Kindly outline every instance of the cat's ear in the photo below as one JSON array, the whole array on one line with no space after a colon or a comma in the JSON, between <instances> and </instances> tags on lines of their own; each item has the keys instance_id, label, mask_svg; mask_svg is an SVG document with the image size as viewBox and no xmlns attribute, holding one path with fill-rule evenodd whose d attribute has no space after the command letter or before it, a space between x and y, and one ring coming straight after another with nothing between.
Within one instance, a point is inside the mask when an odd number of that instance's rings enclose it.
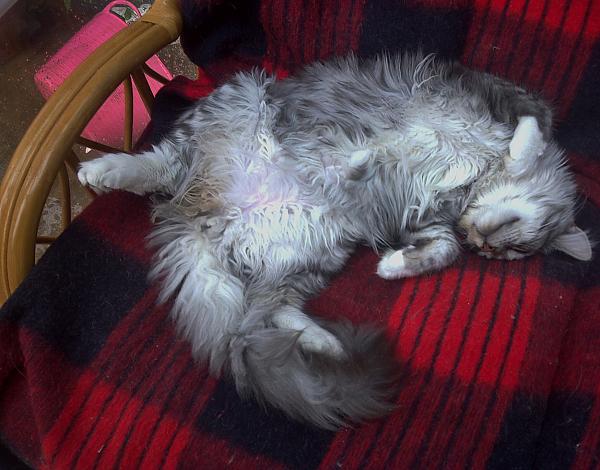
<instances>
[{"instance_id":1,"label":"cat's ear","mask_svg":"<svg viewBox=\"0 0 600 470\"><path fill-rule=\"evenodd\" d=\"M576 226L572 226L567 232L557 237L553 242L552 247L557 250L561 251L574 258L583 261L589 261L592 257L592 253L591 244L585 232Z\"/></svg>"}]
</instances>

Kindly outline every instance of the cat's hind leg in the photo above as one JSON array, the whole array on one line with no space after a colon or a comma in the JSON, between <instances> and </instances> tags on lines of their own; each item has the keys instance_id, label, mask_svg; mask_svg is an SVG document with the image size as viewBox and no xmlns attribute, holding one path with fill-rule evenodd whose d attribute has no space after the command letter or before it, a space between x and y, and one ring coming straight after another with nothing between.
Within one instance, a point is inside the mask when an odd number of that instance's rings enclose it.
<instances>
[{"instance_id":1,"label":"cat's hind leg","mask_svg":"<svg viewBox=\"0 0 600 470\"><path fill-rule=\"evenodd\" d=\"M535 94L520 87L515 84L493 75L467 69L460 64L454 64L451 70L455 77L460 77L460 82L486 105L494 119L508 125L514 129L514 134L509 146L509 153L503 160L509 173L517 176L535 167L537 159L543 152L552 135L553 117L552 109L545 101Z\"/></svg>"},{"instance_id":2,"label":"cat's hind leg","mask_svg":"<svg viewBox=\"0 0 600 470\"><path fill-rule=\"evenodd\" d=\"M387 279L395 279L416 276L424 273L436 271L446 267L454 262L460 252L460 245L451 229L442 225L432 225L410 235L409 240L410 245L399 250L393 250L386 253L379 262L377 272L380 277Z\"/></svg>"},{"instance_id":3,"label":"cat's hind leg","mask_svg":"<svg viewBox=\"0 0 600 470\"><path fill-rule=\"evenodd\" d=\"M101 192L113 190L123 190L141 195L153 192L163 192L170 193L174 192L176 183L180 177L183 165L178 150L170 143L164 141L150 150L134 156L126 153L112 154L105 155L97 159L82 163L78 172L78 178L82 185L94 188Z\"/></svg>"},{"instance_id":4,"label":"cat's hind leg","mask_svg":"<svg viewBox=\"0 0 600 470\"><path fill-rule=\"evenodd\" d=\"M518 123L511 141L509 145L509 154L504 160L507 170L514 175L519 175L531 168L533 168L538 157L542 155L547 145L537 119L533 116L522 116L518 118Z\"/></svg>"}]
</instances>

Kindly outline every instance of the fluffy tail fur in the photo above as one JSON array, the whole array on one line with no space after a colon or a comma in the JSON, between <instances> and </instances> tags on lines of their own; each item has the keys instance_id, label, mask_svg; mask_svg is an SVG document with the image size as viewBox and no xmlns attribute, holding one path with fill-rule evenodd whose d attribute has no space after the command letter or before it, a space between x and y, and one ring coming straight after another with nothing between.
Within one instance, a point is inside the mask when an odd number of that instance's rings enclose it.
<instances>
[{"instance_id":1,"label":"fluffy tail fur","mask_svg":"<svg viewBox=\"0 0 600 470\"><path fill-rule=\"evenodd\" d=\"M175 216L171 213L170 218L158 224L150 238L150 247L158 247L150 277L162 283L161 302L173 297L172 315L180 333L190 342L194 356L208 364L212 373L217 374L224 370L230 373L241 395L253 397L260 402L274 406L293 417L331 430L345 424L378 417L391 411L397 367L393 354L381 330L366 326L355 327L348 323L318 323L298 311L298 318L303 318L306 326L283 328L275 326L274 318L286 310L281 299L269 298L272 291L263 289L254 293L229 273L214 253L214 248L205 235L194 225L200 221ZM319 341L312 343L302 334L308 330L319 332L316 339L326 337L325 345L336 343L335 348L319 350ZM155 206L155 215L164 214L165 206Z\"/></svg>"},{"instance_id":2,"label":"fluffy tail fur","mask_svg":"<svg viewBox=\"0 0 600 470\"><path fill-rule=\"evenodd\" d=\"M289 329L262 327L252 328L233 339L230 344L231 373L234 379L239 393L243 396L251 396L262 403L274 406L296 419L308 422L325 429L335 429L344 425L382 416L392 411L398 367L391 350L382 330L368 326L357 327L347 323L320 323L341 342L345 354L339 359L327 354L306 352L298 340L301 332Z\"/></svg>"}]
</instances>

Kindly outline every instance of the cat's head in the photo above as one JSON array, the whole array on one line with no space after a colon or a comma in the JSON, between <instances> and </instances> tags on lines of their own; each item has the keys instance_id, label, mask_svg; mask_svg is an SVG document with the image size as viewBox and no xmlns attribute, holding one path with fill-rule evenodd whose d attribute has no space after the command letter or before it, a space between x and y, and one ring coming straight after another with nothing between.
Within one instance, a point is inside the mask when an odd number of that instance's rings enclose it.
<instances>
[{"instance_id":1,"label":"cat's head","mask_svg":"<svg viewBox=\"0 0 600 470\"><path fill-rule=\"evenodd\" d=\"M517 176L504 173L479 190L459 220L459 227L465 232L467 244L487 258L510 259L518 259L539 252L561 251L579 260L590 261L592 254L591 245L586 233L577 227L574 220L576 200L576 189L574 180L564 162L563 154L554 144L550 144L529 170Z\"/></svg>"}]
</instances>

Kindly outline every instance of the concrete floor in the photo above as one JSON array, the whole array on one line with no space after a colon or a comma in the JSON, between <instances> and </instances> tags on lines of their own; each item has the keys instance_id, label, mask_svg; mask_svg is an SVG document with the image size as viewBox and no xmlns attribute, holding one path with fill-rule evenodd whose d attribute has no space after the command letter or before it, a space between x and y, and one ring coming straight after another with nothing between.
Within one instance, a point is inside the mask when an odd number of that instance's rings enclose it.
<instances>
[{"instance_id":1,"label":"concrete floor","mask_svg":"<svg viewBox=\"0 0 600 470\"><path fill-rule=\"evenodd\" d=\"M43 105L44 101L35 86L33 78L36 70L58 51L69 39L75 33L98 12L108 4L110 0L19 0L0 20L0 106L0 178L3 174L16 147L32 120ZM183 53L180 46L177 42L168 46L158 54L173 75L184 75L194 79L196 71L195 67ZM54 189L49 198L40 223L39 235L56 235L60 230L60 192ZM90 202L87 193L81 189L71 174L73 210L76 214ZM97 156L96 152L85 153L82 148L76 148L76 153L83 158ZM143 3L152 3L152 0L130 0L138 6ZM45 247L39 246L38 256L43 253Z\"/></svg>"}]
</instances>

